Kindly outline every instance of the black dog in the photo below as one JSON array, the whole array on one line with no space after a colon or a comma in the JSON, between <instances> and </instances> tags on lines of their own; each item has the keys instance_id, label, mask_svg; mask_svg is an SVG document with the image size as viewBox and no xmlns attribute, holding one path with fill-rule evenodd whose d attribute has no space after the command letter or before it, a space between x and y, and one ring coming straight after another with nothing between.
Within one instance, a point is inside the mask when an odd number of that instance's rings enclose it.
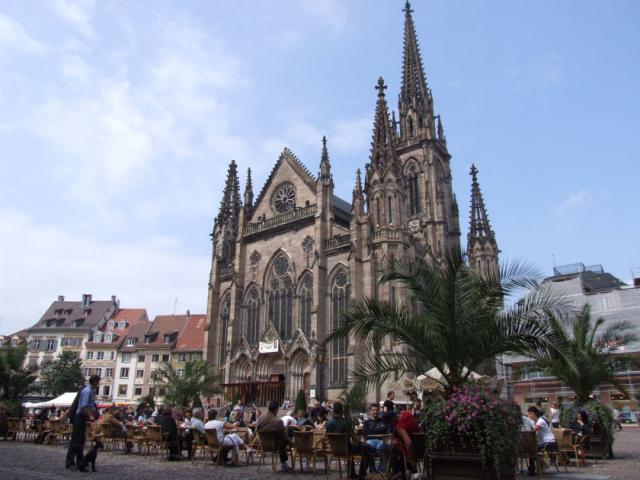
<instances>
[{"instance_id":1,"label":"black dog","mask_svg":"<svg viewBox=\"0 0 640 480\"><path fill-rule=\"evenodd\" d=\"M82 460L78 466L78 470L85 472L90 463L92 472L96 472L95 464L97 456L98 450L105 448L100 440L96 440L94 444L87 454L83 456Z\"/></svg>"}]
</instances>

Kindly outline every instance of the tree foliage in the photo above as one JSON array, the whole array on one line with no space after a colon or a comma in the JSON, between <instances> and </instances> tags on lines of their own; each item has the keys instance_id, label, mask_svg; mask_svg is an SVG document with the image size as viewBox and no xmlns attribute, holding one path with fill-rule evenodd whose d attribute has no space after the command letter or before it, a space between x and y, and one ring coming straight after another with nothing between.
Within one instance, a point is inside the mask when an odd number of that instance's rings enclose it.
<instances>
[{"instance_id":1,"label":"tree foliage","mask_svg":"<svg viewBox=\"0 0 640 480\"><path fill-rule=\"evenodd\" d=\"M521 263L506 264L497 272L480 276L466 264L462 255L457 252L443 266L432 266L421 260L410 261L392 260L380 279L382 283L393 282L406 289L410 300L407 305L395 305L383 300L364 298L351 305L345 315L343 325L331 333L327 342L350 334L363 341L362 356L358 360L350 379L352 399L363 398L372 387L379 388L388 378L410 373L416 375L423 374L428 365L436 367L443 377L442 385L448 392L465 384L472 371L501 354L509 352L540 355L549 348L553 348L549 341L553 333L545 320L551 313L564 311L565 303L562 298L540 287L535 279L537 275L531 267ZM525 295L514 303L516 295Z\"/></svg>"},{"instance_id":2,"label":"tree foliage","mask_svg":"<svg viewBox=\"0 0 640 480\"><path fill-rule=\"evenodd\" d=\"M27 394L36 377L34 371L22 367L26 356L27 350L26 346L14 347L9 346L0 350L0 402L6 405L12 415L20 412L20 402L23 396Z\"/></svg>"},{"instance_id":3,"label":"tree foliage","mask_svg":"<svg viewBox=\"0 0 640 480\"><path fill-rule=\"evenodd\" d=\"M589 305L584 305L579 312L563 316L551 316L549 322L554 334L555 348L547 351L538 358L538 364L545 372L558 378L576 393L576 403L580 405L588 403L590 394L602 383L610 383L624 394L629 395L624 386L615 376L615 364L625 357L618 353L623 346L637 340L637 335L631 331L634 327L628 322L615 322L602 331L604 319L599 318L593 323Z\"/></svg>"},{"instance_id":4,"label":"tree foliage","mask_svg":"<svg viewBox=\"0 0 640 480\"><path fill-rule=\"evenodd\" d=\"M48 364L42 368L41 381L43 393L50 395L55 397L67 392L76 392L84 385L85 381L81 368L81 360L77 358L73 352L67 351L63 351L56 360Z\"/></svg>"},{"instance_id":5,"label":"tree foliage","mask_svg":"<svg viewBox=\"0 0 640 480\"><path fill-rule=\"evenodd\" d=\"M180 374L170 363L165 363L161 368L152 373L152 381L165 385L166 391L164 398L165 404L174 404L178 406L185 406L193 403L193 407L201 405L200 396L214 394L220 392L219 386L219 377L215 372L215 367L201 360L185 362L184 374Z\"/></svg>"}]
</instances>

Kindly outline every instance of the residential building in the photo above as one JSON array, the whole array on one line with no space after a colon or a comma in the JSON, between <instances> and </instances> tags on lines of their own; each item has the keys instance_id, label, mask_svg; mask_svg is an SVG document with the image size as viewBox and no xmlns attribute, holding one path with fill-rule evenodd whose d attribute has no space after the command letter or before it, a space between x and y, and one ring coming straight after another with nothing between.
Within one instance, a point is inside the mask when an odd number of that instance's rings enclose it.
<instances>
[{"instance_id":1,"label":"residential building","mask_svg":"<svg viewBox=\"0 0 640 480\"><path fill-rule=\"evenodd\" d=\"M98 396L98 400L105 401L111 400L114 387L113 383L114 379L112 373L116 367L116 359L118 347L122 344L130 328L137 323L142 323L148 327L150 323L145 309L119 309L117 313L108 321L93 331L91 338L85 345L86 352L83 361L83 372L86 378L94 374L100 375L102 379ZM105 376L109 373L110 377Z\"/></svg>"},{"instance_id":2,"label":"residential building","mask_svg":"<svg viewBox=\"0 0 640 480\"><path fill-rule=\"evenodd\" d=\"M12 347L14 348L19 347L27 343L28 334L26 330L21 330L21 331L6 335L0 335L0 348Z\"/></svg>"},{"instance_id":3,"label":"residential building","mask_svg":"<svg viewBox=\"0 0 640 480\"><path fill-rule=\"evenodd\" d=\"M344 312L350 299L365 297L384 299L393 303L406 303L407 293L392 283L379 284L379 271L391 258L422 259L439 266L453 249L460 249L460 225L458 204L452 188L451 158L441 116L435 112L432 94L426 79L409 2L404 9L404 37L398 121L389 111L383 78L378 78L370 158L357 162L364 167L364 181L354 162L354 185L351 203L335 195L327 138L323 138L317 177L288 149L284 149L255 200L250 169L242 198L236 163L230 164L219 212L213 224L213 247L208 296L205 352L207 361L219 367L227 393L266 392L258 401L293 399L301 388L310 396L337 399L347 383L347 371L352 370L363 352L354 339L336 339L325 345L327 334L342 324ZM480 271L497 268L499 250L488 217L474 166L471 171L472 180L471 227L467 238L469 263Z\"/></svg>"},{"instance_id":4,"label":"residential building","mask_svg":"<svg viewBox=\"0 0 640 480\"><path fill-rule=\"evenodd\" d=\"M112 397L115 402L133 401L150 394L160 403L165 392L165 387L153 379L153 372L160 369L164 363L171 363L173 351L178 343L180 334L191 321L192 316L189 312L185 315L158 315L145 330L135 324L126 336L118 351L116 365L114 373L114 388ZM198 351L188 350L188 354L201 354L202 350ZM186 342L185 346L192 344L191 340ZM194 317L202 317L201 314Z\"/></svg>"},{"instance_id":5,"label":"residential building","mask_svg":"<svg viewBox=\"0 0 640 480\"><path fill-rule=\"evenodd\" d=\"M64 296L59 296L57 300L52 303L37 323L27 330L28 338L28 354L26 358L26 364L31 368L38 369L45 363L54 361L62 351L71 351L83 360L86 356L86 344L93 336L94 332L103 328L117 313L119 309L119 302L114 295L108 301L97 301L93 299L91 294L84 294L79 302L66 300Z\"/></svg>"},{"instance_id":6,"label":"residential building","mask_svg":"<svg viewBox=\"0 0 640 480\"><path fill-rule=\"evenodd\" d=\"M636 333L640 336L640 273L631 287L604 270L601 265L586 266L581 263L554 267L554 275L544 280L543 286L555 293L564 296L577 310L587 303L591 308L592 321L601 318L605 321L599 332L603 332L610 325L617 322L626 321L636 326ZM523 406L539 401L543 403L572 401L574 394L568 387L553 377L546 376L530 359L520 356L505 356L504 359L512 394L517 403ZM606 404L628 412L637 410L640 397L640 342L636 342L618 350L620 355L631 355L632 361L619 361L617 379L630 392L630 397L623 395L610 384L602 384L594 393L594 397Z\"/></svg>"}]
</instances>

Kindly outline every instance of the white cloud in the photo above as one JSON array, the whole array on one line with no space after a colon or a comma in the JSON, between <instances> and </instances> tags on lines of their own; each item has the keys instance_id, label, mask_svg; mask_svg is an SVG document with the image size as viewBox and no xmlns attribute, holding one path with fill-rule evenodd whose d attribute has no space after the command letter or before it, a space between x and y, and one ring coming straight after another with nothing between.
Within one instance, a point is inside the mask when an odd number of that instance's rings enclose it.
<instances>
[{"instance_id":1,"label":"white cloud","mask_svg":"<svg viewBox=\"0 0 640 480\"><path fill-rule=\"evenodd\" d=\"M584 189L572 194L560 205L559 210L561 212L569 210L579 209L588 206L589 202L590 196L588 191Z\"/></svg>"},{"instance_id":2,"label":"white cloud","mask_svg":"<svg viewBox=\"0 0 640 480\"><path fill-rule=\"evenodd\" d=\"M554 54L549 54L546 58L528 63L523 65L512 66L507 69L507 75L512 78L515 83L516 88L521 91L532 92L541 97L554 88L563 81L563 72L561 66L560 58Z\"/></svg>"},{"instance_id":3,"label":"white cloud","mask_svg":"<svg viewBox=\"0 0 640 480\"><path fill-rule=\"evenodd\" d=\"M241 95L249 85L242 64L215 39L209 36L196 24L183 19L157 22L153 26L153 41L142 63L116 69L93 61L94 50L68 52L65 48L56 60L57 68L61 75L44 101L23 124L32 134L44 141L55 162L51 162L57 182L64 185L63 194L103 209L105 213L111 203L127 198L134 206L126 214L150 220L181 209L194 213L210 209L210 203L201 202L215 193L216 183L220 185L225 181L217 174L232 158L249 161L252 149L234 133L234 95ZM129 59L115 52L115 58L121 64ZM140 185L145 187L142 195Z\"/></svg>"},{"instance_id":4,"label":"white cloud","mask_svg":"<svg viewBox=\"0 0 640 480\"><path fill-rule=\"evenodd\" d=\"M342 30L346 25L348 18L348 11L345 3L338 0L303 0L301 5L302 10L313 16L314 20L318 21L336 31Z\"/></svg>"},{"instance_id":5,"label":"white cloud","mask_svg":"<svg viewBox=\"0 0 640 480\"><path fill-rule=\"evenodd\" d=\"M206 283L210 262L208 257L188 253L181 243L173 237L153 236L125 242L107 242L91 236L92 231L82 236L53 225L36 224L25 212L14 209L0 209L0 270L14 273L11 277L4 274L0 277L0 298L5 299L0 306L0 333L8 333L34 324L59 293L70 299L79 299L82 293L92 293L96 299L108 299L112 293L121 298L122 307L142 307L148 309L150 315L171 313L174 299L178 298L181 311L190 308L192 312L204 313L206 306Z\"/></svg>"},{"instance_id":6,"label":"white cloud","mask_svg":"<svg viewBox=\"0 0 640 480\"><path fill-rule=\"evenodd\" d=\"M46 50L43 44L33 38L19 23L4 15L0 14L0 46L5 46L25 52L37 54L43 54Z\"/></svg>"},{"instance_id":7,"label":"white cloud","mask_svg":"<svg viewBox=\"0 0 640 480\"><path fill-rule=\"evenodd\" d=\"M95 35L92 16L95 4L94 0L52 0L50 4L54 13L70 24L84 36L92 39Z\"/></svg>"}]
</instances>

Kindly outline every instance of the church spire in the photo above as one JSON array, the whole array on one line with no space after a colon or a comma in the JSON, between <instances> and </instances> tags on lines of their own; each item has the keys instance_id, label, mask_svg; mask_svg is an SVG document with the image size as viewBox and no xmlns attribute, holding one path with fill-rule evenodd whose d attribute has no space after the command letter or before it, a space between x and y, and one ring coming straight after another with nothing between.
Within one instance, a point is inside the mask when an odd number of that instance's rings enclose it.
<instances>
[{"instance_id":1,"label":"church spire","mask_svg":"<svg viewBox=\"0 0 640 480\"><path fill-rule=\"evenodd\" d=\"M326 136L323 136L322 141L323 146L322 147L322 152L321 157L319 179L323 181L331 181L331 167L328 153Z\"/></svg>"},{"instance_id":2,"label":"church spire","mask_svg":"<svg viewBox=\"0 0 640 480\"><path fill-rule=\"evenodd\" d=\"M473 164L470 171L472 178L470 220L470 228L467 240L467 253L470 265L478 272L485 273L490 269L497 273L498 269L498 255L499 251L494 233L491 227L481 191L477 177L478 170Z\"/></svg>"},{"instance_id":3,"label":"church spire","mask_svg":"<svg viewBox=\"0 0 640 480\"><path fill-rule=\"evenodd\" d=\"M375 114L371 152L371 166L372 170L377 170L381 175L390 168L394 168L397 164L396 143L397 143L394 129L389 118L388 106L385 97L384 90L387 88L382 77L379 77L376 88L378 91L378 97Z\"/></svg>"},{"instance_id":4,"label":"church spire","mask_svg":"<svg viewBox=\"0 0 640 480\"><path fill-rule=\"evenodd\" d=\"M244 193L244 207L246 211L252 210L253 204L253 190L251 172L251 168L248 168L247 173L247 178Z\"/></svg>"},{"instance_id":5,"label":"church spire","mask_svg":"<svg viewBox=\"0 0 640 480\"><path fill-rule=\"evenodd\" d=\"M365 201L360 169L357 169L356 176L356 181L355 186L353 191L352 208L352 213L356 216L362 216L364 213L364 205Z\"/></svg>"},{"instance_id":6,"label":"church spire","mask_svg":"<svg viewBox=\"0 0 640 480\"><path fill-rule=\"evenodd\" d=\"M233 159L228 168L227 178L221 201L219 212L216 221L217 225L229 225L236 226L239 213L241 206L239 181L237 171L237 164Z\"/></svg>"},{"instance_id":7,"label":"church spire","mask_svg":"<svg viewBox=\"0 0 640 480\"><path fill-rule=\"evenodd\" d=\"M401 130L401 142L407 142L419 136L425 136L432 139L434 135L432 96L427 84L414 25L410 3L407 1L404 8L405 16L402 77L402 83L399 101L399 107Z\"/></svg>"}]
</instances>

